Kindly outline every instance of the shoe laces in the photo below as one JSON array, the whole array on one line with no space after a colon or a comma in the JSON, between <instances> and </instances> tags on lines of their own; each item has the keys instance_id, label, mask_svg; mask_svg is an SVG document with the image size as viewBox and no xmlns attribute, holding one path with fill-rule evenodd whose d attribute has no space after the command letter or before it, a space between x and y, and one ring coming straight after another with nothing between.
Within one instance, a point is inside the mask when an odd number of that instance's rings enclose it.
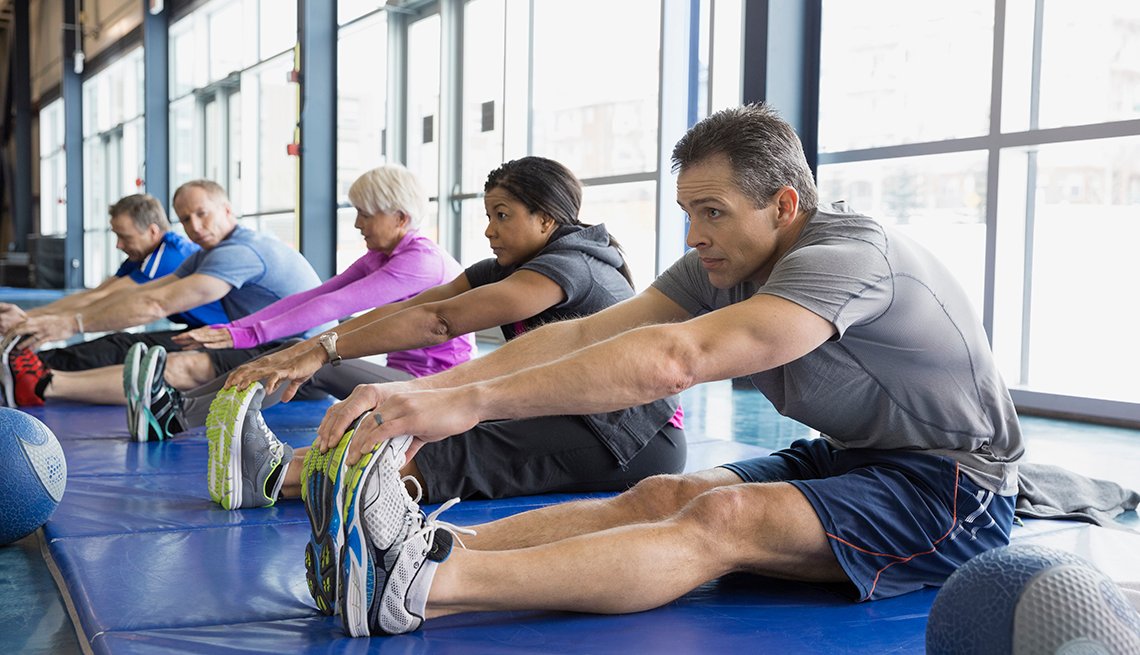
<instances>
[{"instance_id":1,"label":"shoe laces","mask_svg":"<svg viewBox=\"0 0 1140 655\"><path fill-rule=\"evenodd\" d=\"M283 457L284 445L273 433L265 423L263 418L260 412L256 412L253 416L246 419L257 422L254 428L265 443L267 449L275 459L279 460Z\"/></svg>"},{"instance_id":2,"label":"shoe laces","mask_svg":"<svg viewBox=\"0 0 1140 655\"><path fill-rule=\"evenodd\" d=\"M477 534L475 530L459 526L449 522L439 520L438 515L460 502L460 498L452 498L434 511L426 515L420 528L409 535L405 542L418 538L425 539L427 552L434 546L436 531L440 529L449 532L460 546L467 549L459 535L463 534L473 536Z\"/></svg>"},{"instance_id":3,"label":"shoe laces","mask_svg":"<svg viewBox=\"0 0 1140 655\"><path fill-rule=\"evenodd\" d=\"M418 479L411 475L402 477L401 482L406 484L410 483L416 490L415 496L411 498L412 502L418 504L423 497L423 489L421 484Z\"/></svg>"},{"instance_id":4,"label":"shoe laces","mask_svg":"<svg viewBox=\"0 0 1140 655\"><path fill-rule=\"evenodd\" d=\"M41 359L35 353L28 349L20 349L12 360L12 367L15 372L21 374L30 374L39 375L47 370Z\"/></svg>"}]
</instances>

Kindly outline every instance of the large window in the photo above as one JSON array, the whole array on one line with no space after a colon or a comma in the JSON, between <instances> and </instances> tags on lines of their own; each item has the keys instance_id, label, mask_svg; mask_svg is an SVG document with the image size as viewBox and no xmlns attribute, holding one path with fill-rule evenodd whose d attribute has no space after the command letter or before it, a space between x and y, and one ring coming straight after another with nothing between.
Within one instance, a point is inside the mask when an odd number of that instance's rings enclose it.
<instances>
[{"instance_id":1,"label":"large window","mask_svg":"<svg viewBox=\"0 0 1140 655\"><path fill-rule=\"evenodd\" d=\"M819 147L822 152L849 150L983 135L988 131L994 0L964 0L952 3L926 3L903 0L871 0L856 3L827 0L822 15L822 43L820 85Z\"/></svg>"},{"instance_id":2,"label":"large window","mask_svg":"<svg viewBox=\"0 0 1140 655\"><path fill-rule=\"evenodd\" d=\"M406 122L405 126L407 167L415 174L431 196L438 197L440 182L440 141L442 129L440 99L441 67L441 20L439 14L433 14L412 22L407 31L407 69ZM423 234L434 239L441 238L438 217L439 202L432 202L420 228Z\"/></svg>"},{"instance_id":3,"label":"large window","mask_svg":"<svg viewBox=\"0 0 1140 655\"><path fill-rule=\"evenodd\" d=\"M950 6L889 0L858 3L829 0L824 2L820 90L820 187L823 200L846 199L858 209L905 230L947 263L966 288L992 336L995 356L1019 407L1127 419L1140 399L1140 390L1127 375L1140 361L1127 332L1140 315L1119 291L1140 273L1130 249L1138 234L1140 198L1140 7L1126 0L1081 5L1055 0L1034 3L971 0Z\"/></svg>"},{"instance_id":4,"label":"large window","mask_svg":"<svg viewBox=\"0 0 1140 655\"><path fill-rule=\"evenodd\" d=\"M337 215L337 271L342 272L366 251L365 245L354 225L356 216L355 210L343 208L348 202L347 194L352 184L361 174L386 162L387 88L388 75L387 48L387 12L377 12L340 29L338 36L337 131L337 197L342 206ZM343 12L346 2L338 5Z\"/></svg>"},{"instance_id":5,"label":"large window","mask_svg":"<svg viewBox=\"0 0 1140 655\"><path fill-rule=\"evenodd\" d=\"M587 182L581 219L588 223L602 223L626 245L627 260L641 287L655 276L656 203L654 199L658 170L658 112L660 69L661 3L656 0L631 0L617 4L603 0L585 0L581 2L539 3L534 4L533 92L531 138L533 153L558 160ZM603 45L621 43L621 66L615 66L615 49ZM582 34L589 34L589 45L583 47ZM635 175L633 183L619 176Z\"/></svg>"},{"instance_id":6,"label":"large window","mask_svg":"<svg viewBox=\"0 0 1140 655\"><path fill-rule=\"evenodd\" d=\"M235 211L250 228L273 233L290 245L296 245L297 161L286 152L293 140L298 111L297 88L287 77L293 66L293 47L296 41L296 0L216 0L205 4L170 26L170 109L171 193L181 184L194 178L210 178L225 187Z\"/></svg>"},{"instance_id":7,"label":"large window","mask_svg":"<svg viewBox=\"0 0 1140 655\"><path fill-rule=\"evenodd\" d=\"M139 192L143 184L143 137L142 50L137 48L86 79L83 84L83 161L84 177L83 246L85 255L84 284L89 287L97 285L116 270L125 256L115 248L116 238L110 230L108 208L123 196Z\"/></svg>"},{"instance_id":8,"label":"large window","mask_svg":"<svg viewBox=\"0 0 1140 655\"><path fill-rule=\"evenodd\" d=\"M1038 23L1033 2L1007 2L1001 121L1003 132L1019 132L1035 127L1050 128L1140 118L1140 75L1137 71L1140 53L1140 6L1128 0L1107 0L1095 4L1095 12L1078 3L1052 1L1044 3ZM1034 62L1039 65L1039 74L1034 85Z\"/></svg>"},{"instance_id":9,"label":"large window","mask_svg":"<svg viewBox=\"0 0 1140 655\"><path fill-rule=\"evenodd\" d=\"M1042 392L1140 403L1133 372L1140 367L1140 349L1126 346L1134 340L1134 327L1140 323L1140 310L1129 300L1131 281L1140 280L1140 263L1135 254L1140 232L1140 136L1042 145L1003 151L1000 191L1007 212L1000 215L999 249L1014 259L996 276L995 343L1003 359L1007 382Z\"/></svg>"},{"instance_id":10,"label":"large window","mask_svg":"<svg viewBox=\"0 0 1140 655\"><path fill-rule=\"evenodd\" d=\"M698 59L699 63L699 78L703 84L697 98L699 115L704 116L719 110L740 105L742 97L742 58L744 5L742 0L701 0Z\"/></svg>"},{"instance_id":11,"label":"large window","mask_svg":"<svg viewBox=\"0 0 1140 655\"><path fill-rule=\"evenodd\" d=\"M607 0L582 0L578 2L535 3L534 26L533 153L558 159L583 179L656 170L660 23L660 2L653 0L628 0L616 4ZM615 49L603 45L621 43L621 66L615 66ZM584 35L589 33L589 45L583 42Z\"/></svg>"},{"instance_id":12,"label":"large window","mask_svg":"<svg viewBox=\"0 0 1140 655\"><path fill-rule=\"evenodd\" d=\"M481 191L488 173L504 161L504 89L505 27L506 11L504 0L473 0L465 5L464 33L478 37L463 39L462 150L462 189Z\"/></svg>"},{"instance_id":13,"label":"large window","mask_svg":"<svg viewBox=\"0 0 1140 655\"><path fill-rule=\"evenodd\" d=\"M63 121L63 99L57 99L46 105L39 113L40 161L40 198L39 233L43 235L58 235L66 232L66 186Z\"/></svg>"},{"instance_id":14,"label":"large window","mask_svg":"<svg viewBox=\"0 0 1140 655\"><path fill-rule=\"evenodd\" d=\"M527 155L547 156L566 164L584 182L583 222L604 222L623 245L640 289L683 250L683 216L675 205L668 154L686 126L712 110L741 102L743 0L702 0L696 3L667 3L660 0L546 0L532 3L501 0L446 0L382 5L345 0L339 3L338 188L342 210L338 215L338 265L342 267L361 250L343 194L355 176L382 161L402 162L418 175L433 199L422 229L468 265L490 255L483 233L487 222L481 201L486 174L503 162ZM666 75L661 68L681 64Z\"/></svg>"}]
</instances>

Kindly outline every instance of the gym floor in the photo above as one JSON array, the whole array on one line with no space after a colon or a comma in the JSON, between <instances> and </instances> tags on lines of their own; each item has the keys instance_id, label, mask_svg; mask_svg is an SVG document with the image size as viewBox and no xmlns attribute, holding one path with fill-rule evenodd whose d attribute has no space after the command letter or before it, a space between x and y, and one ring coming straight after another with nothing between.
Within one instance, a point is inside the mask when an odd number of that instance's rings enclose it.
<instances>
[{"instance_id":1,"label":"gym floor","mask_svg":"<svg viewBox=\"0 0 1140 655\"><path fill-rule=\"evenodd\" d=\"M0 549L0 648L1 653L82 653L73 624L41 551L41 537L37 534ZM735 389L729 381L700 385L684 393L683 399L690 442L700 442L702 465L709 454L718 450L715 442L745 444L775 449L811 433L801 425L778 415L759 393L750 389ZM1084 475L1110 480L1134 489L1140 488L1140 431L1074 422L1023 416L1023 426L1029 446L1029 458L1033 461L1062 465ZM1123 527L1140 533L1140 523L1135 512L1128 512L1117 520ZM481 650L477 637L468 645L471 651Z\"/></svg>"}]
</instances>

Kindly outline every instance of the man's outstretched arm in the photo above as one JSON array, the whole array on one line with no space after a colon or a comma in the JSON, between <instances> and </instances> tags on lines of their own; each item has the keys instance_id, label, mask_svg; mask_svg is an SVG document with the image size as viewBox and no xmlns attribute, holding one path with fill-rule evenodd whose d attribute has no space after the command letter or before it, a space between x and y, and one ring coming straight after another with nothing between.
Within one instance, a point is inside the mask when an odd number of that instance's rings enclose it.
<instances>
[{"instance_id":1,"label":"man's outstretched arm","mask_svg":"<svg viewBox=\"0 0 1140 655\"><path fill-rule=\"evenodd\" d=\"M349 461L354 462L362 451L383 439L400 434L415 434L418 442L435 441L464 431L483 420L607 412L649 402L681 391L702 382L729 378L770 369L790 362L817 348L836 332L830 322L792 302L772 296L762 295L681 323L651 325L630 330L553 360L485 381L449 388L394 394L378 406L384 425L364 424L353 440Z\"/></svg>"},{"instance_id":2,"label":"man's outstretched arm","mask_svg":"<svg viewBox=\"0 0 1140 655\"><path fill-rule=\"evenodd\" d=\"M221 298L232 288L228 283L208 275L196 274L181 278L171 275L144 284L135 289L128 289L108 296L83 309L83 330L90 332L119 330L149 323L171 314L181 312ZM46 342L66 339L80 331L78 323L71 314L34 317L13 328L12 333L28 335L30 348Z\"/></svg>"},{"instance_id":3,"label":"man's outstretched arm","mask_svg":"<svg viewBox=\"0 0 1140 655\"><path fill-rule=\"evenodd\" d=\"M135 289L139 285L128 276L118 277L111 276L94 288L75 292L50 303L33 308L26 311L13 304L0 302L0 333L5 333L28 318L47 315L67 315L73 317L75 313L80 313L88 306L110 295L125 289Z\"/></svg>"}]
</instances>

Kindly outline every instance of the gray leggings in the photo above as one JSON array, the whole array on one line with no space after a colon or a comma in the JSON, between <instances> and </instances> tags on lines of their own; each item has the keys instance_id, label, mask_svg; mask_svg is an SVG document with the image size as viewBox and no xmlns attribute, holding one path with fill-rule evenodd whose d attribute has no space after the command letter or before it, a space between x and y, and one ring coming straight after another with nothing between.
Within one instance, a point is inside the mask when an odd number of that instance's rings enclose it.
<instances>
[{"instance_id":1,"label":"gray leggings","mask_svg":"<svg viewBox=\"0 0 1140 655\"><path fill-rule=\"evenodd\" d=\"M296 399L317 399L330 395L343 400L360 384L409 380L414 376L407 372L359 359L346 360L338 366L325 365L314 374L312 378L302 385L297 394ZM224 373L213 380L183 394L182 419L184 430L205 426L211 402L224 385L229 373ZM278 403L286 387L283 383L273 394L267 395L262 405L263 409Z\"/></svg>"}]
</instances>

